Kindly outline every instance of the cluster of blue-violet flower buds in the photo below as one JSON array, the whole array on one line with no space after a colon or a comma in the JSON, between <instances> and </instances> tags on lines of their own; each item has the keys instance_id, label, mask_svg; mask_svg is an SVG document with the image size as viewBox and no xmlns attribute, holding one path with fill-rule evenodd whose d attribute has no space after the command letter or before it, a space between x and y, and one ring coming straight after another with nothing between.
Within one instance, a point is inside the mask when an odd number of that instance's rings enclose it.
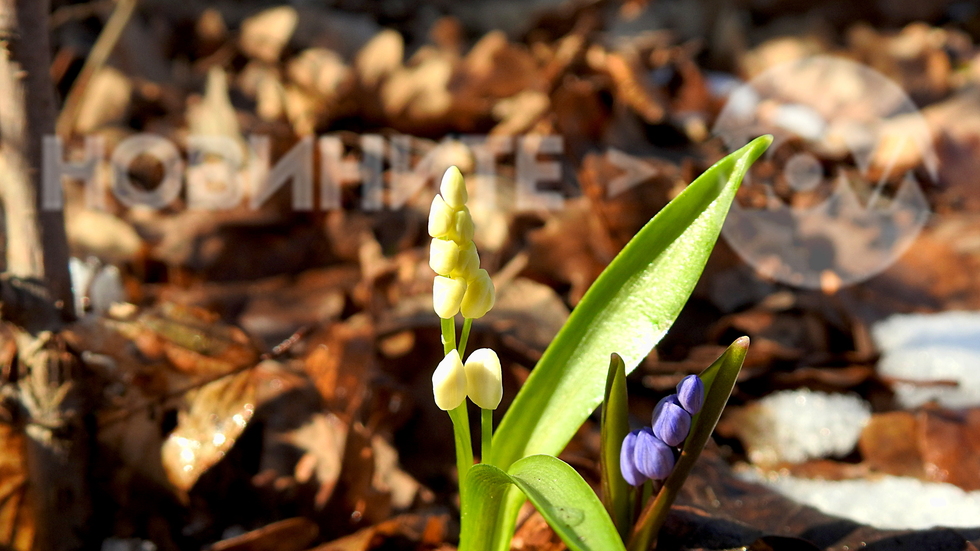
<instances>
[{"instance_id":1,"label":"cluster of blue-violet flower buds","mask_svg":"<svg viewBox=\"0 0 980 551\"><path fill-rule=\"evenodd\" d=\"M692 417L700 411L704 400L704 385L698 376L691 375L684 378L676 387L677 393L666 397L657 404L652 417L652 426L630 432L623 441L620 457L620 467L623 478L632 486L641 486L647 479L658 480L666 479L674 468L675 458L675 448L681 445L687 437L692 423Z\"/></svg>"}]
</instances>

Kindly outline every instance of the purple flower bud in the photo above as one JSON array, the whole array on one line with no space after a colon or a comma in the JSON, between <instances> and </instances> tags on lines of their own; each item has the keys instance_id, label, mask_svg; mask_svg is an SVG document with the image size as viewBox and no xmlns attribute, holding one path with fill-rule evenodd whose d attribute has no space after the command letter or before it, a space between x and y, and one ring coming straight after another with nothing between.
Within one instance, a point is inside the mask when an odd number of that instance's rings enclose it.
<instances>
[{"instance_id":1,"label":"purple flower bud","mask_svg":"<svg viewBox=\"0 0 980 551\"><path fill-rule=\"evenodd\" d=\"M634 461L636 468L642 475L655 480L666 479L670 474L674 466L674 458L673 451L665 443L655 436L649 427L645 427L637 434L634 446Z\"/></svg>"},{"instance_id":2,"label":"purple flower bud","mask_svg":"<svg viewBox=\"0 0 980 551\"><path fill-rule=\"evenodd\" d=\"M673 394L661 400L655 408L652 419L652 433L669 446L678 446L686 439L691 427L691 415L680 405L677 395Z\"/></svg>"},{"instance_id":3,"label":"purple flower bud","mask_svg":"<svg viewBox=\"0 0 980 551\"><path fill-rule=\"evenodd\" d=\"M680 381L676 387L678 400L681 405L687 412L693 416L699 412L703 404L704 398L704 384L698 376L694 375L689 375Z\"/></svg>"},{"instance_id":4,"label":"purple flower bud","mask_svg":"<svg viewBox=\"0 0 980 551\"><path fill-rule=\"evenodd\" d=\"M633 486L641 486L647 478L637 470L634 460L636 438L639 431L638 429L627 434L624 440L621 448L620 465L621 474L626 482Z\"/></svg>"}]
</instances>

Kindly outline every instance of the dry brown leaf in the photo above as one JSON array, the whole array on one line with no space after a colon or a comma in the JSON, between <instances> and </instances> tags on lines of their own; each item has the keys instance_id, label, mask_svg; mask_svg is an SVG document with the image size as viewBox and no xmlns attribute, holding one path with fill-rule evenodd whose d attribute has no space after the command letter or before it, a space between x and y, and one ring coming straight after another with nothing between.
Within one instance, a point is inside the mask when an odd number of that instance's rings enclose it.
<instances>
[{"instance_id":1,"label":"dry brown leaf","mask_svg":"<svg viewBox=\"0 0 980 551\"><path fill-rule=\"evenodd\" d=\"M172 485L183 493L233 445L258 405L276 393L268 391L261 371L252 370L224 376L255 364L259 354L241 330L218 323L214 316L200 309L166 305L138 314L132 306L126 311L118 308L110 313L112 318L89 317L75 324L65 334L70 343L88 350L86 363L108 381L105 399L99 412L99 442L127 468L164 487ZM177 427L164 444L165 412L182 408L185 393L189 409L179 412ZM121 468L118 478L124 480L128 476Z\"/></svg>"},{"instance_id":2,"label":"dry brown leaf","mask_svg":"<svg viewBox=\"0 0 980 551\"><path fill-rule=\"evenodd\" d=\"M0 420L0 547L9 548L18 551L29 551L33 549L35 530L34 518L28 490L28 471L26 449L26 439L23 433L5 421ZM0 407L0 415L5 413Z\"/></svg>"},{"instance_id":3,"label":"dry brown leaf","mask_svg":"<svg viewBox=\"0 0 980 551\"><path fill-rule=\"evenodd\" d=\"M635 63L622 54L616 53L608 53L605 57L605 69L612 81L617 99L627 105L649 124L657 124L663 121L666 113L664 102L655 92L647 87Z\"/></svg>"},{"instance_id":4,"label":"dry brown leaf","mask_svg":"<svg viewBox=\"0 0 980 551\"><path fill-rule=\"evenodd\" d=\"M465 30L459 20L451 16L445 16L436 20L429 29L428 36L433 43L441 50L457 53L461 52L463 46Z\"/></svg>"},{"instance_id":5,"label":"dry brown leaf","mask_svg":"<svg viewBox=\"0 0 980 551\"><path fill-rule=\"evenodd\" d=\"M168 436L161 449L161 459L169 480L178 491L187 493L205 472L222 459L244 430L254 414L256 406L255 389L252 372L245 371L207 384L187 394L188 409L178 413L177 427Z\"/></svg>"},{"instance_id":6,"label":"dry brown leaf","mask_svg":"<svg viewBox=\"0 0 980 551\"><path fill-rule=\"evenodd\" d=\"M410 127L431 125L441 122L448 113L453 101L453 97L448 88L453 69L452 60L445 56L432 56L413 66L396 69L381 86L380 97L384 113L396 124L406 125Z\"/></svg>"},{"instance_id":7,"label":"dry brown leaf","mask_svg":"<svg viewBox=\"0 0 980 551\"><path fill-rule=\"evenodd\" d=\"M319 101L309 93L293 85L285 85L283 99L286 118L292 126L296 136L310 136L314 134L316 128L321 105Z\"/></svg>"},{"instance_id":8,"label":"dry brown leaf","mask_svg":"<svg viewBox=\"0 0 980 551\"><path fill-rule=\"evenodd\" d=\"M404 41L401 34L394 30L386 29L375 35L357 54L354 65L361 86L368 90L375 90L382 81L401 67L404 56Z\"/></svg>"},{"instance_id":9,"label":"dry brown leaf","mask_svg":"<svg viewBox=\"0 0 980 551\"><path fill-rule=\"evenodd\" d=\"M610 118L609 108L599 95L600 87L594 80L580 78L568 74L552 95L552 101L557 127L572 151L584 149L601 139Z\"/></svg>"},{"instance_id":10,"label":"dry brown leaf","mask_svg":"<svg viewBox=\"0 0 980 551\"><path fill-rule=\"evenodd\" d=\"M188 405L178 412L177 425L162 445L160 455L168 479L182 498L204 473L220 461L237 441L259 408L281 396L303 387L305 380L285 370L277 361L266 360L252 369L218 379L186 393L183 401ZM288 401L275 413L284 421L296 414L306 416L310 413L301 399L294 402L302 411L288 408L294 403Z\"/></svg>"},{"instance_id":11,"label":"dry brown leaf","mask_svg":"<svg viewBox=\"0 0 980 551\"><path fill-rule=\"evenodd\" d=\"M787 36L768 40L745 54L740 63L743 75L747 78L752 78L768 69L781 64L792 62L811 56L821 54L826 51L826 46L817 39L810 37L801 37Z\"/></svg>"},{"instance_id":12,"label":"dry brown leaf","mask_svg":"<svg viewBox=\"0 0 980 551\"><path fill-rule=\"evenodd\" d=\"M548 279L571 285L569 302L576 304L605 266L615 255L616 251L610 242L601 220L585 199L573 199L565 202L565 208L547 219L544 226L529 233L528 269L535 273L545 275Z\"/></svg>"},{"instance_id":13,"label":"dry brown leaf","mask_svg":"<svg viewBox=\"0 0 980 551\"><path fill-rule=\"evenodd\" d=\"M513 348L516 340L521 343L520 349L529 349L541 354L564 324L569 314L568 308L551 287L526 278L517 278L499 286L497 298L494 307L487 315L486 319L492 324L494 331L502 334Z\"/></svg>"},{"instance_id":14,"label":"dry brown leaf","mask_svg":"<svg viewBox=\"0 0 980 551\"><path fill-rule=\"evenodd\" d=\"M403 510L412 505L421 486L414 478L399 467L399 458L398 451L382 437L378 435L374 435L371 440L371 445L374 457L374 469L372 484L376 490L390 494L392 507L397 510Z\"/></svg>"},{"instance_id":15,"label":"dry brown leaf","mask_svg":"<svg viewBox=\"0 0 980 551\"><path fill-rule=\"evenodd\" d=\"M525 46L509 43L501 31L490 31L478 41L460 62L454 53L442 54L458 63L449 87L453 95L451 117L455 127L465 129L475 129L491 112L498 100L527 92L543 92L547 87L540 66ZM540 117L540 113L529 120L511 124L517 127L529 127ZM531 95L535 104L534 109L540 109L540 95ZM502 135L512 131L508 128L503 128L495 132ZM499 119L505 118L506 113L499 112L493 116ZM506 103L503 109L507 110Z\"/></svg>"},{"instance_id":16,"label":"dry brown leaf","mask_svg":"<svg viewBox=\"0 0 980 551\"><path fill-rule=\"evenodd\" d=\"M119 263L134 262L145 246L143 240L130 224L109 212L91 209L70 208L65 211L66 231L73 254L81 258L94 256L110 263Z\"/></svg>"},{"instance_id":17,"label":"dry brown leaf","mask_svg":"<svg viewBox=\"0 0 980 551\"><path fill-rule=\"evenodd\" d=\"M335 415L329 412L321 414L314 414L308 423L293 431L282 436L283 440L305 452L296 465L294 475L297 482L303 485L314 478L320 487L315 496L315 505L321 509L331 496L340 476L348 429L348 425Z\"/></svg>"},{"instance_id":18,"label":"dry brown leaf","mask_svg":"<svg viewBox=\"0 0 980 551\"><path fill-rule=\"evenodd\" d=\"M195 25L195 31L198 38L208 44L215 44L223 42L227 38L228 30L224 18L220 10L213 8L207 8L202 11Z\"/></svg>"},{"instance_id":19,"label":"dry brown leaf","mask_svg":"<svg viewBox=\"0 0 980 551\"><path fill-rule=\"evenodd\" d=\"M946 309L980 309L980 281L974 276L980 269L980 258L974 244L980 235L980 226L974 214L963 215L947 214L942 217L943 223L935 226L927 226L916 238L905 253L892 265L879 276L865 283L862 290L870 304L874 302L881 311L908 311L913 308Z\"/></svg>"},{"instance_id":20,"label":"dry brown leaf","mask_svg":"<svg viewBox=\"0 0 980 551\"><path fill-rule=\"evenodd\" d=\"M80 106L77 119L75 123L75 131L80 134L88 134L100 128L123 120L129 108L133 87L129 77L112 67L103 67L94 74L89 82Z\"/></svg>"},{"instance_id":21,"label":"dry brown leaf","mask_svg":"<svg viewBox=\"0 0 980 551\"><path fill-rule=\"evenodd\" d=\"M428 547L441 544L446 537L448 520L445 516L427 516L411 514L400 515L337 540L318 546L309 551L368 551L372 549L385 548L386 541L390 538L396 538Z\"/></svg>"},{"instance_id":22,"label":"dry brown leaf","mask_svg":"<svg viewBox=\"0 0 980 551\"><path fill-rule=\"evenodd\" d=\"M374 487L374 476L376 465L375 453L372 444L373 435L369 429L358 421L351 424L343 462L344 468L341 474L341 482L347 490L337 504L345 514L349 512L350 516L345 524L347 529L369 526L382 522L390 517L392 512L390 493Z\"/></svg>"},{"instance_id":23,"label":"dry brown leaf","mask_svg":"<svg viewBox=\"0 0 980 551\"><path fill-rule=\"evenodd\" d=\"M213 66L208 72L204 95L199 102L189 105L187 111L188 130L192 136L224 136L233 138L237 141L242 139L236 113L229 96L228 76L221 67Z\"/></svg>"},{"instance_id":24,"label":"dry brown leaf","mask_svg":"<svg viewBox=\"0 0 980 551\"><path fill-rule=\"evenodd\" d=\"M828 367L801 367L789 372L780 371L773 373L773 381L781 387L797 388L802 387L830 392L845 392L858 386L875 377L873 367L861 365L855 365L840 368Z\"/></svg>"},{"instance_id":25,"label":"dry brown leaf","mask_svg":"<svg viewBox=\"0 0 980 551\"><path fill-rule=\"evenodd\" d=\"M337 53L324 48L310 48L302 52L290 61L287 67L287 74L291 80L300 86L326 99L333 99L346 92L351 83L351 70Z\"/></svg>"},{"instance_id":26,"label":"dry brown leaf","mask_svg":"<svg viewBox=\"0 0 980 551\"><path fill-rule=\"evenodd\" d=\"M241 27L240 47L247 56L269 63L275 63L281 55L283 50L290 40L297 27L298 15L295 9L289 6L278 6L261 12L245 20Z\"/></svg>"},{"instance_id":27,"label":"dry brown leaf","mask_svg":"<svg viewBox=\"0 0 980 551\"><path fill-rule=\"evenodd\" d=\"M602 222L606 233L612 241L611 247L622 248L671 198L671 192L676 185L683 185L679 168L671 162L653 157L634 156L618 150L611 149L602 155L591 153L584 158L579 171L579 175L585 195L590 198L594 213Z\"/></svg>"},{"instance_id":28,"label":"dry brown leaf","mask_svg":"<svg viewBox=\"0 0 980 551\"><path fill-rule=\"evenodd\" d=\"M284 287L261 292L252 293L250 299L239 315L239 322L250 334L275 341L273 345L286 338L299 329L306 327L317 327L334 321L343 311L346 294L357 284L358 276L356 269L349 266L340 266L319 270L308 270Z\"/></svg>"},{"instance_id":29,"label":"dry brown leaf","mask_svg":"<svg viewBox=\"0 0 980 551\"><path fill-rule=\"evenodd\" d=\"M202 309L170 304L163 304L157 308L149 310L139 315L134 322L121 321L117 325L120 332L134 341L141 352L149 358L164 356L180 372L194 376L212 377L222 375L257 362L259 355L258 351L245 333L235 327L217 323L215 315Z\"/></svg>"},{"instance_id":30,"label":"dry brown leaf","mask_svg":"<svg viewBox=\"0 0 980 551\"><path fill-rule=\"evenodd\" d=\"M901 476L925 477L925 473L922 455L919 449L919 443L915 437L918 432L918 422L915 414L902 411L873 414L862 431L858 444L858 448L865 464L874 471Z\"/></svg>"},{"instance_id":31,"label":"dry brown leaf","mask_svg":"<svg viewBox=\"0 0 980 551\"><path fill-rule=\"evenodd\" d=\"M927 480L954 484L969 492L980 489L980 415L980 407L957 411L945 410L930 407L915 413L897 411L874 415L862 432L859 446L865 465L875 471L901 476L912 476Z\"/></svg>"},{"instance_id":32,"label":"dry brown leaf","mask_svg":"<svg viewBox=\"0 0 980 551\"><path fill-rule=\"evenodd\" d=\"M510 97L500 100L493 106L492 114L501 122L491 130L490 135L518 135L526 132L543 116L547 113L551 105L548 95L542 92L531 90L525 90Z\"/></svg>"},{"instance_id":33,"label":"dry brown leaf","mask_svg":"<svg viewBox=\"0 0 980 551\"><path fill-rule=\"evenodd\" d=\"M317 537L319 530L315 523L305 518L299 517L279 521L235 537L220 541L208 547L206 551L300 551L304 549Z\"/></svg>"},{"instance_id":34,"label":"dry brown leaf","mask_svg":"<svg viewBox=\"0 0 980 551\"><path fill-rule=\"evenodd\" d=\"M968 491L980 490L980 407L957 411L923 409L917 416L919 448L923 458L927 479L954 484Z\"/></svg>"},{"instance_id":35,"label":"dry brown leaf","mask_svg":"<svg viewBox=\"0 0 980 551\"><path fill-rule=\"evenodd\" d=\"M236 75L236 84L243 93L257 101L256 114L262 119L268 121L275 121L284 113L283 100L284 89L281 80L282 76L277 68L258 61L251 61Z\"/></svg>"},{"instance_id":36,"label":"dry brown leaf","mask_svg":"<svg viewBox=\"0 0 980 551\"><path fill-rule=\"evenodd\" d=\"M368 382L375 372L375 336L373 326L362 317L330 326L325 332L311 336L309 345L310 351L304 362L304 369L321 395L330 411L338 412L343 418L350 421L363 402L368 386Z\"/></svg>"},{"instance_id":37,"label":"dry brown leaf","mask_svg":"<svg viewBox=\"0 0 980 551\"><path fill-rule=\"evenodd\" d=\"M509 42L502 31L491 31L482 37L464 57L461 69L461 80L455 88L462 94L495 98L506 98L525 91L540 88L542 83L540 69L532 56L524 46Z\"/></svg>"},{"instance_id":38,"label":"dry brown leaf","mask_svg":"<svg viewBox=\"0 0 980 551\"><path fill-rule=\"evenodd\" d=\"M249 190L243 183L248 174L249 164L256 161L249 156L249 148L242 136L237 113L231 102L229 91L228 76L220 66L215 65L209 68L204 96L189 104L186 113L189 135L188 148L201 148L191 155L186 170L186 194L188 205L195 209L227 209L242 202Z\"/></svg>"},{"instance_id":39,"label":"dry brown leaf","mask_svg":"<svg viewBox=\"0 0 980 551\"><path fill-rule=\"evenodd\" d=\"M980 91L974 86L965 89L946 100L929 106L922 111L935 135L934 146L939 159L939 176L944 186L939 191L942 203L937 208L950 207L972 213L980 209L980 192L976 183L976 175L980 170ZM976 62L976 67L980 68L980 62Z\"/></svg>"},{"instance_id":40,"label":"dry brown leaf","mask_svg":"<svg viewBox=\"0 0 980 551\"><path fill-rule=\"evenodd\" d=\"M866 25L857 25L848 32L848 42L854 55L861 61L895 81L919 104L927 104L943 97L949 92L952 80L953 67L947 50L950 46L949 32L920 22L908 25L898 33L877 31Z\"/></svg>"},{"instance_id":41,"label":"dry brown leaf","mask_svg":"<svg viewBox=\"0 0 980 551\"><path fill-rule=\"evenodd\" d=\"M542 517L539 512L535 511L520 525L511 542L511 550L516 551L562 551L568 549L563 542Z\"/></svg>"}]
</instances>

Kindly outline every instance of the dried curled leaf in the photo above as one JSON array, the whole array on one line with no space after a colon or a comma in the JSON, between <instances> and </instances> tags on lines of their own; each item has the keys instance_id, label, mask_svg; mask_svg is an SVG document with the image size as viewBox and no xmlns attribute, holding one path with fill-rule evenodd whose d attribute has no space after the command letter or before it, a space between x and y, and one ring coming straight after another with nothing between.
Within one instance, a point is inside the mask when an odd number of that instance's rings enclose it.
<instances>
[{"instance_id":1,"label":"dried curled leaf","mask_svg":"<svg viewBox=\"0 0 980 551\"><path fill-rule=\"evenodd\" d=\"M21 432L11 425L0 422L0 547L26 551L32 549L35 536L35 521L27 489L28 483L28 473L25 438Z\"/></svg>"},{"instance_id":2,"label":"dried curled leaf","mask_svg":"<svg viewBox=\"0 0 980 551\"><path fill-rule=\"evenodd\" d=\"M131 321L122 320L112 324L121 334L133 340L143 355L152 359L164 356L177 371L193 376L219 376L258 362L259 353L246 334L238 328L218 323L216 315L201 309L167 303L143 313Z\"/></svg>"},{"instance_id":3,"label":"dried curled leaf","mask_svg":"<svg viewBox=\"0 0 980 551\"><path fill-rule=\"evenodd\" d=\"M169 480L179 491L186 492L190 490L202 474L222 459L245 429L254 414L256 406L256 386L252 371L245 371L207 384L187 394L188 409L179 413L177 426L164 443L161 450L162 461Z\"/></svg>"},{"instance_id":4,"label":"dried curled leaf","mask_svg":"<svg viewBox=\"0 0 980 551\"><path fill-rule=\"evenodd\" d=\"M295 466L295 477L298 482L305 483L315 476L319 487L314 501L318 507L323 507L332 494L340 475L349 427L338 417L331 413L313 415L308 423L285 435L283 439L305 452Z\"/></svg>"}]
</instances>

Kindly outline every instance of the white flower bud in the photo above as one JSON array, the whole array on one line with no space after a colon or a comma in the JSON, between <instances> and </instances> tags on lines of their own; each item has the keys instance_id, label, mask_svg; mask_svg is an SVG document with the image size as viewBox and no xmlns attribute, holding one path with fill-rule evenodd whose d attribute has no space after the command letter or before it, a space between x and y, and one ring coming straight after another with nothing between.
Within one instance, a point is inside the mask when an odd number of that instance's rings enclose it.
<instances>
[{"instance_id":1,"label":"white flower bud","mask_svg":"<svg viewBox=\"0 0 980 551\"><path fill-rule=\"evenodd\" d=\"M431 242L430 247L429 266L438 274L447 275L456 269L460 255L460 248L454 241L435 238Z\"/></svg>"},{"instance_id":2,"label":"white flower bud","mask_svg":"<svg viewBox=\"0 0 980 551\"><path fill-rule=\"evenodd\" d=\"M475 230L474 223L468 209L465 207L455 212L453 226L449 234L453 240L462 245L473 240Z\"/></svg>"},{"instance_id":3,"label":"white flower bud","mask_svg":"<svg viewBox=\"0 0 980 551\"><path fill-rule=\"evenodd\" d=\"M451 166L445 172L440 185L440 192L447 204L455 209L464 206L468 199L467 191L462 174L456 166Z\"/></svg>"},{"instance_id":4,"label":"white flower bud","mask_svg":"<svg viewBox=\"0 0 980 551\"><path fill-rule=\"evenodd\" d=\"M500 360L495 352L487 347L473 351L467 359L464 366L466 381L466 392L472 401L481 408L493 410L497 408L502 398L502 381Z\"/></svg>"},{"instance_id":5,"label":"white flower bud","mask_svg":"<svg viewBox=\"0 0 980 551\"><path fill-rule=\"evenodd\" d=\"M459 253L455 268L451 274L454 277L459 277L468 280L476 276L477 272L480 268L480 259L475 244L471 240L465 244L459 247Z\"/></svg>"},{"instance_id":6,"label":"white flower bud","mask_svg":"<svg viewBox=\"0 0 980 551\"><path fill-rule=\"evenodd\" d=\"M443 410L452 410L459 406L466 399L467 377L457 349L452 349L438 365L432 376L434 400L437 406Z\"/></svg>"},{"instance_id":7,"label":"white flower bud","mask_svg":"<svg viewBox=\"0 0 980 551\"><path fill-rule=\"evenodd\" d=\"M461 303L467 286L466 282L461 278L455 278L445 277L440 275L434 278L433 291L433 302L434 310L440 318L452 318L459 312Z\"/></svg>"},{"instance_id":8,"label":"white flower bud","mask_svg":"<svg viewBox=\"0 0 980 551\"><path fill-rule=\"evenodd\" d=\"M428 221L428 231L431 237L437 238L446 236L454 229L455 223L455 217L453 208L449 206L441 196L436 195L433 200L430 209Z\"/></svg>"},{"instance_id":9,"label":"white flower bud","mask_svg":"<svg viewBox=\"0 0 980 551\"><path fill-rule=\"evenodd\" d=\"M485 269L479 269L473 277L467 281L465 291L460 305L464 318L470 318L474 319L483 317L493 306L495 301L495 291L493 283L488 273Z\"/></svg>"}]
</instances>

